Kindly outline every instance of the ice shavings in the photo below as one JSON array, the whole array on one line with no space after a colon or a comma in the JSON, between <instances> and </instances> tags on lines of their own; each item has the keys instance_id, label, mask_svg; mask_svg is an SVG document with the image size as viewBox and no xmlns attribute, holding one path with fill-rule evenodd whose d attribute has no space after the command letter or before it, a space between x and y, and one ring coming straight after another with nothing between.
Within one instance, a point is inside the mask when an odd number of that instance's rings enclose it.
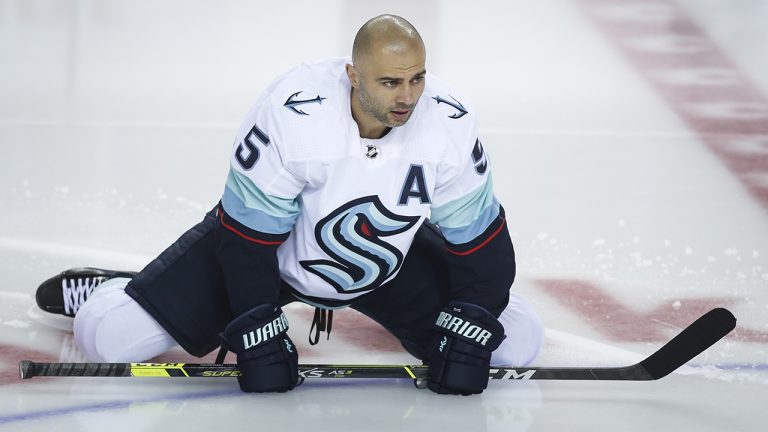
<instances>
[{"instance_id":1,"label":"ice shavings","mask_svg":"<svg viewBox=\"0 0 768 432\"><path fill-rule=\"evenodd\" d=\"M3 322L3 326L4 325L15 328L26 328L30 326L30 322L16 319L12 320Z\"/></svg>"}]
</instances>

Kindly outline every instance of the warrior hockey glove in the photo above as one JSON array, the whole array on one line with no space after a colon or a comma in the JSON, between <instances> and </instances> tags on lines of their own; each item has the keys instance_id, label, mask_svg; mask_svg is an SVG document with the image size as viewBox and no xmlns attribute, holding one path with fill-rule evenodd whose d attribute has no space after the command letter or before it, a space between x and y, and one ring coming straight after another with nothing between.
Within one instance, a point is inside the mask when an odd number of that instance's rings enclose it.
<instances>
[{"instance_id":1,"label":"warrior hockey glove","mask_svg":"<svg viewBox=\"0 0 768 432\"><path fill-rule=\"evenodd\" d=\"M245 392L284 392L292 389L298 384L298 356L296 348L287 334L288 326L287 318L279 307L269 304L265 304L252 309L231 321L220 336L224 347L237 355L237 364L241 374L238 379L241 390Z\"/></svg>"},{"instance_id":2,"label":"warrior hockey glove","mask_svg":"<svg viewBox=\"0 0 768 432\"><path fill-rule=\"evenodd\" d=\"M480 306L461 302L453 302L439 314L436 323L438 334L433 347L428 356L429 373L428 380L428 388L436 393L469 395L482 393L487 386L489 377L491 354L505 338L503 326L490 312Z\"/></svg>"}]
</instances>

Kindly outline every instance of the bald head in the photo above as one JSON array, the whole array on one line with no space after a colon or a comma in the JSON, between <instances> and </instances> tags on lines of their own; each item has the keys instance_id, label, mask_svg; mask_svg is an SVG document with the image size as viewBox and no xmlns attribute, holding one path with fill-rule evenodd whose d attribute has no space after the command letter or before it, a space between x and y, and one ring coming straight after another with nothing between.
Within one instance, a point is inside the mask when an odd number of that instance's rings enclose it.
<instances>
[{"instance_id":1,"label":"bald head","mask_svg":"<svg viewBox=\"0 0 768 432\"><path fill-rule=\"evenodd\" d=\"M351 85L351 107L353 119L357 122L361 137L375 139L382 137L390 128L404 125L410 117L425 88L426 67L425 69L426 53L422 39L414 27L403 18L392 15L382 15L372 19L363 25L355 37L352 56L353 64L346 64L345 68Z\"/></svg>"},{"instance_id":2,"label":"bald head","mask_svg":"<svg viewBox=\"0 0 768 432\"><path fill-rule=\"evenodd\" d=\"M358 32L354 40L352 54L353 64L359 65L381 53L404 54L415 51L423 53L425 49L424 44L420 35L413 25L403 18L395 15L380 15L366 22Z\"/></svg>"}]
</instances>

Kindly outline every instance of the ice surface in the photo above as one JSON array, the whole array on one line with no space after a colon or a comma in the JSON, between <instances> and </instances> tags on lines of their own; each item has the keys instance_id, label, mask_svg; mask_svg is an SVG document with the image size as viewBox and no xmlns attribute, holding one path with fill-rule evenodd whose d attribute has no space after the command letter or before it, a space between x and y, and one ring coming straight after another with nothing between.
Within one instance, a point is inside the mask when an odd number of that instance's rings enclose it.
<instances>
[{"instance_id":1,"label":"ice surface","mask_svg":"<svg viewBox=\"0 0 768 432\"><path fill-rule=\"evenodd\" d=\"M768 129L768 10L761 2L592 0L373 3L336 0L285 5L244 2L75 2L0 0L0 221L0 430L185 431L212 429L522 431L593 430L762 431L768 392L768 252ZM348 54L354 32L368 18L383 12L401 13L419 28L428 46L428 69L470 95L478 112L484 145L492 158L496 193L506 209L520 269L514 287L538 308L548 328L539 366L625 365L646 357L711 306L726 306L740 319L737 330L673 375L656 382L492 382L481 397L446 397L415 389L410 381L310 381L286 395L244 395L232 379L18 379L18 360L83 361L71 339L71 320L38 311L33 292L41 281L64 268L85 265L138 270L218 201L227 171L228 152L239 121L262 88L276 75L302 61ZM392 337L354 311L337 313L331 339L313 347L306 342L312 309L296 304L287 309L303 363L415 363ZM159 361L198 361L180 351L171 351ZM662 53L677 52L672 62Z\"/></svg>"}]
</instances>

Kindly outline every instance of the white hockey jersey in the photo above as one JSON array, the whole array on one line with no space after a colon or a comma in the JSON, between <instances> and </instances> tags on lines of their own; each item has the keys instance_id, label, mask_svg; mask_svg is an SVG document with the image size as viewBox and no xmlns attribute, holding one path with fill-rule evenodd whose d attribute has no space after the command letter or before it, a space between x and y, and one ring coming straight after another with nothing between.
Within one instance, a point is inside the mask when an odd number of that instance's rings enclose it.
<instances>
[{"instance_id":1,"label":"white hockey jersey","mask_svg":"<svg viewBox=\"0 0 768 432\"><path fill-rule=\"evenodd\" d=\"M274 81L260 97L242 123L233 148L230 171L222 201L226 213L250 229L269 234L290 234L277 251L281 276L303 300L318 298L344 302L380 286L396 275L420 225L427 218L437 225L450 244L468 243L483 232L498 215L500 206L493 196L489 162L480 142L473 109L466 99L431 75L427 74L425 90L407 123L391 130L381 139L363 139L351 114L351 85L345 71L346 58L300 65Z\"/></svg>"}]
</instances>

